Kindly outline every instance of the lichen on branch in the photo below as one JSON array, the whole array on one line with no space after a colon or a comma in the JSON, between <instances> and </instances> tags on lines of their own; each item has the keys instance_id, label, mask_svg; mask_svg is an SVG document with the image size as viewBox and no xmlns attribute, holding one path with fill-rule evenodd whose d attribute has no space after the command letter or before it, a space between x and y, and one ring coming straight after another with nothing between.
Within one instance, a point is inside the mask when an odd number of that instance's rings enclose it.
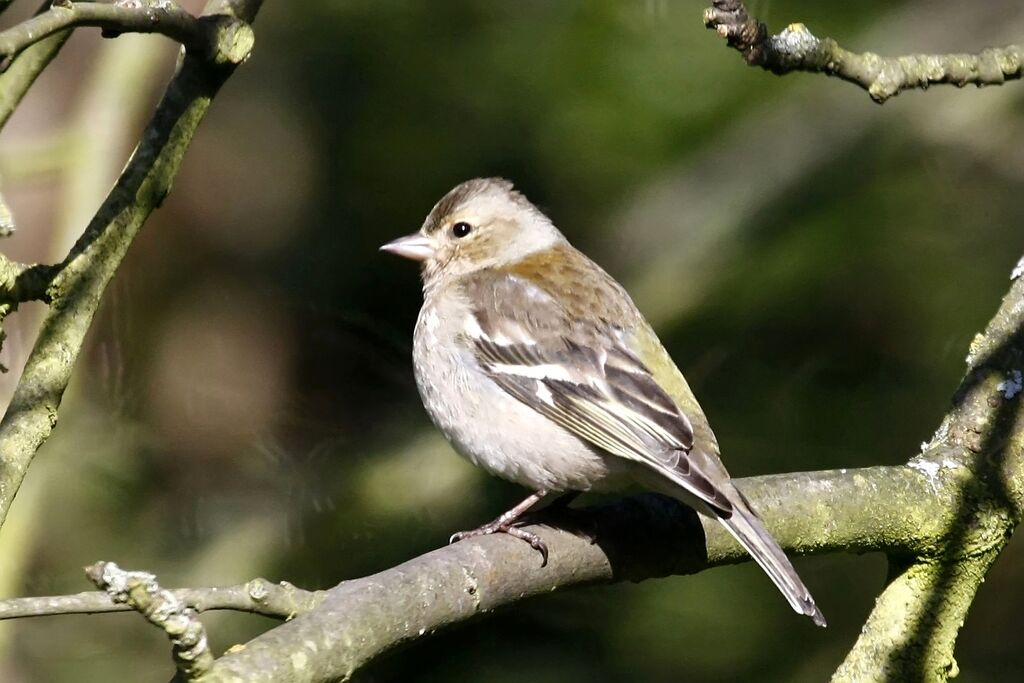
<instances>
[{"instance_id":1,"label":"lichen on branch","mask_svg":"<svg viewBox=\"0 0 1024 683\"><path fill-rule=\"evenodd\" d=\"M149 622L166 633L172 644L172 654L182 681L194 681L209 670L214 660L204 626L199 620L195 611L171 591L161 588L153 574L147 572L123 570L112 562L99 562L86 568L86 574L96 586L107 593L112 601L124 604L143 615Z\"/></svg>"},{"instance_id":2,"label":"lichen on branch","mask_svg":"<svg viewBox=\"0 0 1024 683\"><path fill-rule=\"evenodd\" d=\"M833 38L818 38L802 23L792 23L778 34L772 36L764 24L751 17L741 0L715 0L704 12L704 24L726 39L729 45L739 51L749 65L758 66L779 75L797 71L825 73L858 85L866 90L874 101L881 103L907 89L925 89L934 84L951 84L960 87L970 84L980 86L1001 84L1008 80L1020 79L1024 73L1024 47L1017 45L986 49L974 54L913 54L887 58L871 52L857 53L841 47Z\"/></svg>"}]
</instances>

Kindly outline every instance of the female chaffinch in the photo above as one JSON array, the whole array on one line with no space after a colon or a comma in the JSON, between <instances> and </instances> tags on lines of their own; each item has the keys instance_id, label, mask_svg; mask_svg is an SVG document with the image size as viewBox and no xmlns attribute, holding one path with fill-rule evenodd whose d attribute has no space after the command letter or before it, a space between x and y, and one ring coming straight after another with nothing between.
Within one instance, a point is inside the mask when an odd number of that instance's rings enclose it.
<instances>
[{"instance_id":1,"label":"female chaffinch","mask_svg":"<svg viewBox=\"0 0 1024 683\"><path fill-rule=\"evenodd\" d=\"M514 525L522 514L549 493L620 489L634 482L677 499L721 522L756 560L795 609L825 627L825 619L786 556L729 477L719 457L716 439L689 385L622 286L570 244L545 215L504 179L474 179L456 186L435 205L418 232L385 244L383 250L421 262L425 296L414 334L414 370L422 400L433 421L459 453L488 472L534 490L528 498L486 526L453 535L453 542L472 535L502 532L526 540L547 559L547 549L538 536Z\"/></svg>"}]
</instances>

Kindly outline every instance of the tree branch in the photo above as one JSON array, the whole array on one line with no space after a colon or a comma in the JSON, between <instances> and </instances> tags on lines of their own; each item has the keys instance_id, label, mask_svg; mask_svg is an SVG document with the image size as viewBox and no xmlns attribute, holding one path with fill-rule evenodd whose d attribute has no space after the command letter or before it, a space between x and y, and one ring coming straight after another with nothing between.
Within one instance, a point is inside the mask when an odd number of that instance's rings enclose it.
<instances>
[{"instance_id":1,"label":"tree branch","mask_svg":"<svg viewBox=\"0 0 1024 683\"><path fill-rule=\"evenodd\" d=\"M203 15L209 18L209 47L205 57L186 54L140 142L113 189L53 277L46 292L52 303L13 397L0 424L0 521L1 525L35 453L55 427L59 405L87 331L105 289L146 218L163 201L195 131L207 111L212 98L237 65L247 58L254 40L249 22L262 4L261 0L210 0Z\"/></svg>"},{"instance_id":2,"label":"tree branch","mask_svg":"<svg viewBox=\"0 0 1024 683\"><path fill-rule=\"evenodd\" d=\"M796 71L819 72L851 82L867 90L872 99L881 103L907 89L927 89L931 84L976 85L1001 85L1007 80L1020 79L1024 73L1024 47L1017 45L986 49L976 54L914 54L896 57L883 57L873 53L854 53L843 48L832 38L817 38L801 23L793 23L777 35L770 35L765 25L750 17L741 0L712 0L712 6L705 10L704 20L707 27L715 30L742 54L748 65L758 66L779 75Z\"/></svg>"},{"instance_id":3,"label":"tree branch","mask_svg":"<svg viewBox=\"0 0 1024 683\"><path fill-rule=\"evenodd\" d=\"M303 590L287 582L274 583L258 578L243 584L218 587L169 589L170 593L180 602L198 612L225 610L247 612L280 619L290 619L318 605L322 598L322 593ZM0 600L0 620L14 619L30 617L117 612L129 611L134 608L126 604L114 602L107 592L85 592L71 595L30 597Z\"/></svg>"},{"instance_id":4,"label":"tree branch","mask_svg":"<svg viewBox=\"0 0 1024 683\"><path fill-rule=\"evenodd\" d=\"M213 664L214 658L210 650L205 628L198 619L196 613L170 591L160 588L154 575L146 572L121 570L114 562L100 562L85 569L86 573L96 586L107 592L111 600L127 605L144 616L152 624L165 632L172 642L172 655L179 673L179 680L194 681L207 672Z\"/></svg>"},{"instance_id":5,"label":"tree branch","mask_svg":"<svg viewBox=\"0 0 1024 683\"><path fill-rule=\"evenodd\" d=\"M537 555L529 546L503 535L470 539L432 552L370 577L345 582L327 592L320 606L250 641L243 650L226 654L216 662L203 681L302 682L345 680L382 653L443 628L524 599L575 586L695 573L711 567L748 561L749 557L717 522L698 517L691 509L667 498L651 494L544 518L547 524L528 527L543 538L550 551L549 564L542 568ZM784 549L799 553L882 550L914 553L932 551L941 544L944 524L957 493L952 469L934 477L910 467L878 467L865 469L757 477L737 481Z\"/></svg>"},{"instance_id":6,"label":"tree branch","mask_svg":"<svg viewBox=\"0 0 1024 683\"><path fill-rule=\"evenodd\" d=\"M969 604L990 563L1005 544L1019 520L1024 496L1024 421L1019 416L1020 395L1012 391L1024 354L1024 279L1016 279L987 331L973 343L967 374L956 395L955 404L931 443L906 465L759 477L737 481L782 547L795 554L884 551L894 560L894 575L836 680L939 680L951 670L953 644ZM534 551L524 544L503 535L472 539L430 553L370 577L346 582L328 591L320 606L266 633L215 662L203 681L288 681L292 683L346 679L381 653L447 626L526 598L572 586L693 573L718 565L747 561L748 557L720 525L669 499L651 495L578 511L548 513L547 526L531 527L550 547L549 565L542 568Z\"/></svg>"},{"instance_id":7,"label":"tree branch","mask_svg":"<svg viewBox=\"0 0 1024 683\"><path fill-rule=\"evenodd\" d=\"M39 264L30 265L12 261L0 253L0 348L6 339L6 333L3 329L3 325L8 315L17 309L19 304L28 301L40 301L49 302L48 289L55 275L59 270L58 266ZM0 363L0 372L7 372L8 368Z\"/></svg>"},{"instance_id":8,"label":"tree branch","mask_svg":"<svg viewBox=\"0 0 1024 683\"><path fill-rule=\"evenodd\" d=\"M1018 278L985 333L977 338L954 406L926 450L904 466L767 476L737 482L783 546L794 554L883 551L891 557L891 579L835 680L942 680L956 670L952 654L958 631L984 575L1020 520L1024 491L1024 425L1020 416L1019 378L1024 362L1024 283ZM383 652L449 625L531 596L570 586L689 573L750 559L721 527L668 498L645 496L578 511L548 512L545 526L534 527L551 549L550 565L541 569L536 554L522 543L502 536L473 539L432 552L374 576L342 584L322 594L298 593L304 598L300 615L214 662L184 593L161 590L149 574L120 572L113 564L96 565L90 575L174 637L178 666L189 681L326 681L346 678ZM0 523L38 446L50 435L70 372L103 291L147 216L164 198L190 139L217 89L252 47L251 22L261 0L213 0L207 7L209 34L202 58L194 49L184 60L121 178L67 258L53 270L0 260L0 298L7 307L40 294L53 304L0 430ZM1020 77L1020 50L1016 47L979 57L973 68L985 78L959 81L941 61L969 56L934 57L943 71L918 82L911 72L931 57L894 58L902 72L875 55L854 55L796 25L776 37L751 19L736 0L716 0L707 20L753 63L781 74L793 70L823 71L860 84L878 101L929 82L997 82L984 59L1000 59L1000 78ZM17 601L16 608L62 613L112 607L92 594ZM236 585L216 599L247 609L257 598ZM61 11L98 3L78 3Z\"/></svg>"},{"instance_id":9,"label":"tree branch","mask_svg":"<svg viewBox=\"0 0 1024 683\"><path fill-rule=\"evenodd\" d=\"M25 94L38 76L56 55L70 36L71 30L67 29L53 34L33 44L16 57L7 70L0 73L0 130L4 127ZM44 13L49 6L49 1L44 1L36 14ZM8 58L2 58L3 65L7 65Z\"/></svg>"},{"instance_id":10,"label":"tree branch","mask_svg":"<svg viewBox=\"0 0 1024 683\"><path fill-rule=\"evenodd\" d=\"M0 71L8 66L11 60L28 47L49 36L76 27L101 27L105 37L113 37L125 33L157 33L183 44L189 51L200 52L208 47L205 30L201 21L170 0L138 0L134 2L74 2L70 0L54 0L49 10L0 33L0 54L5 58L0 64Z\"/></svg>"},{"instance_id":11,"label":"tree branch","mask_svg":"<svg viewBox=\"0 0 1024 683\"><path fill-rule=\"evenodd\" d=\"M15 308L18 303L30 301L49 301L48 289L54 277L59 270L59 266L40 264L25 264L12 261L0 253L0 305L9 305Z\"/></svg>"},{"instance_id":12,"label":"tree branch","mask_svg":"<svg viewBox=\"0 0 1024 683\"><path fill-rule=\"evenodd\" d=\"M649 494L581 510L547 511L542 524L529 527L544 538L551 551L549 565L541 569L537 554L525 544L501 535L468 540L440 549L373 576L343 583L327 592L303 593L295 619L258 637L237 653L230 653L216 662L203 680L290 681L326 681L350 675L382 653L444 627L536 595L575 586L696 573L712 567L749 561L749 557L720 525L667 497ZM952 464L934 469L917 465L774 475L744 479L737 482L786 549L801 554L881 551L936 556L956 508L963 472ZM109 603L90 597L24 598L0 603L0 617L66 613L109 607ZM26 602L33 600L57 600L53 605ZM186 592L180 598L191 605Z\"/></svg>"},{"instance_id":13,"label":"tree branch","mask_svg":"<svg viewBox=\"0 0 1024 683\"><path fill-rule=\"evenodd\" d=\"M912 461L911 465L927 471L946 467L948 462L960 462L965 474L952 520L939 553L916 556L890 552L890 577L858 639L832 680L857 682L903 680L944 681L958 673L954 653L955 640L987 572L1020 522L1024 505L1024 413L1021 409L1021 371L1024 366L1024 281L1015 274L1014 282L996 315L971 344L967 374L955 396L953 409L944 419L926 452L933 457ZM956 453L956 460L949 461L947 452Z\"/></svg>"}]
</instances>

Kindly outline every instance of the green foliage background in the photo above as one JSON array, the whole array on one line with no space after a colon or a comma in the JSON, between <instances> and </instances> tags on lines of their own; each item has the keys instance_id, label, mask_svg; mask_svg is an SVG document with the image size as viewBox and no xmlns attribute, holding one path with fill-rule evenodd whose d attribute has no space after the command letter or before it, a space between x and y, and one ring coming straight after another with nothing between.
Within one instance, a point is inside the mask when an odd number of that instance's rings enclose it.
<instances>
[{"instance_id":1,"label":"green foliage background","mask_svg":"<svg viewBox=\"0 0 1024 683\"><path fill-rule=\"evenodd\" d=\"M748 67L700 24L701 3L660 0L557 2L271 0L258 20L258 50L214 105L171 196L140 237L110 293L62 412L61 426L34 466L0 539L0 587L11 596L87 590L80 567L101 558L156 572L167 586L238 583L259 575L315 589L382 570L443 543L450 533L491 518L523 493L462 463L430 426L415 394L409 358L411 331L420 300L416 268L376 253L379 243L414 230L437 198L463 179L489 174L510 177L581 247L629 287L701 397L734 476L903 462L936 427L962 372L968 343L994 310L1022 249L1024 92L1018 83L994 90L909 92L880 108L850 85L807 74L779 78ZM642 584L586 589L535 600L404 648L359 675L361 681L821 681L834 669L857 635L886 574L881 557L831 556L796 561L831 623L825 632L794 616L753 564ZM796 18L852 48L885 52L975 50L1021 32L1024 14L1016 3L820 3L790 0L754 4L752 9L775 29ZM171 667L161 635L129 614L27 620L0 626L3 681L166 681ZM1022 550L1013 542L981 592L958 649L963 680L996 681L1023 669L1011 591L1024 580ZM104 46L93 36L76 36L0 141L0 168L7 179L31 157L31 140L60 131L63 114L87 94L83 79ZM13 180L4 187L23 229L3 247L15 258L44 260L61 238L51 233L68 178L56 171ZM215 613L204 618L219 650L273 625L260 617ZM28 322L4 351L15 359L31 341ZM156 97L164 71L160 69L137 97ZM120 136L132 142L143 121Z\"/></svg>"}]
</instances>

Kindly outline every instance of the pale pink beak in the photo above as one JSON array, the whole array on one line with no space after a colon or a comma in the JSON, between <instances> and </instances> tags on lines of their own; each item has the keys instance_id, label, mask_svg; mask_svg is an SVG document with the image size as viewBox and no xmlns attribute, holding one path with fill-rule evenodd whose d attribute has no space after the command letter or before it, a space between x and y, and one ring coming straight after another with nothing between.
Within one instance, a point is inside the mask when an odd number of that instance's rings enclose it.
<instances>
[{"instance_id":1,"label":"pale pink beak","mask_svg":"<svg viewBox=\"0 0 1024 683\"><path fill-rule=\"evenodd\" d=\"M434 248L432 240L418 232L394 240L381 246L380 250L416 261L424 261L430 258L434 255Z\"/></svg>"}]
</instances>

